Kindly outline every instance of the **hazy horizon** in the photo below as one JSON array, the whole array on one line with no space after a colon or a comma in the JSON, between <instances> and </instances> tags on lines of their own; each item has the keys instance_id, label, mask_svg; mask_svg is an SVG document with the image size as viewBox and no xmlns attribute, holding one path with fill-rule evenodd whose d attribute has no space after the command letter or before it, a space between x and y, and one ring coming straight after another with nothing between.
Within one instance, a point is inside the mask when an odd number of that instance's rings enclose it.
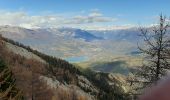
<instances>
[{"instance_id":1,"label":"hazy horizon","mask_svg":"<svg viewBox=\"0 0 170 100\"><path fill-rule=\"evenodd\" d=\"M101 30L120 29L124 29L139 26L139 25L144 26L150 26L157 23L156 21L161 13L167 15L165 16L169 16L170 11L168 10L170 1L166 0L144 0L140 1L128 0L124 1L124 0L115 1L111 0L100 1L96 0L89 0L83 1L79 0L69 1L65 0L59 1L47 0L49 1L33 0L25 0L27 1L19 0L2 0L0 6L0 25L5 25L18 26L26 28L47 28L68 27L79 28L83 29L92 30Z\"/></svg>"}]
</instances>

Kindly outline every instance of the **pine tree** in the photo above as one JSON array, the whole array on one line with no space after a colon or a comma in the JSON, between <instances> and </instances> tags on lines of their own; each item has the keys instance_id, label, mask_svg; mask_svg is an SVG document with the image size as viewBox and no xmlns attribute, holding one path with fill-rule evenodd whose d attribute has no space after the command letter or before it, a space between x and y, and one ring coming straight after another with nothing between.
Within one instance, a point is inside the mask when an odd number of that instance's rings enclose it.
<instances>
[{"instance_id":1,"label":"pine tree","mask_svg":"<svg viewBox=\"0 0 170 100\"><path fill-rule=\"evenodd\" d=\"M0 100L10 100L8 99L15 100L22 100L21 92L16 88L15 84L15 80L12 74L12 73L5 64L4 61L3 62L0 58Z\"/></svg>"}]
</instances>

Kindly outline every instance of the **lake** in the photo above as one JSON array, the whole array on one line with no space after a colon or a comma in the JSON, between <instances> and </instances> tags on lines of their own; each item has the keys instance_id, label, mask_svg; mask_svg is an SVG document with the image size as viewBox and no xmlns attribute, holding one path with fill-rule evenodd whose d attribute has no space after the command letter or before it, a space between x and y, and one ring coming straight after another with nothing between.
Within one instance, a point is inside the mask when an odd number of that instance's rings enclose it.
<instances>
[{"instance_id":1,"label":"lake","mask_svg":"<svg viewBox=\"0 0 170 100\"><path fill-rule=\"evenodd\" d=\"M76 57L71 57L65 58L65 60L71 63L76 63L83 62L88 60L88 57L86 56L74 56Z\"/></svg>"}]
</instances>

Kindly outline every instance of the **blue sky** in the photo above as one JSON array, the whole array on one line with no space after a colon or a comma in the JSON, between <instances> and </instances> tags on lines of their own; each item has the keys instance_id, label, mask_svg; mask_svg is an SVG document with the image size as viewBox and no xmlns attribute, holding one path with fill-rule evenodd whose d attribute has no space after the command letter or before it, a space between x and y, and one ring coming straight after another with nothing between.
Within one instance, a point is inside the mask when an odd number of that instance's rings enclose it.
<instances>
[{"instance_id":1,"label":"blue sky","mask_svg":"<svg viewBox=\"0 0 170 100\"><path fill-rule=\"evenodd\" d=\"M1 25L6 24L22 26L29 27L37 26L38 27L49 27L62 26L86 28L92 27L96 28L97 27L102 27L106 26L109 27L114 26L143 25L147 25L154 24L157 20L157 16L161 13L165 14L166 16L170 16L170 0L1 0L0 5L0 19ZM20 21L19 18L21 15L22 19ZM10 16L14 18L6 18ZM9 21L4 21L4 20L8 20ZM52 21L47 21L47 20L51 20ZM52 25L47 25L47 24L51 24ZM33 23L33 21L35 22L37 23ZM46 18L49 17L50 15L50 18ZM16 23L15 21L12 20L16 20ZM56 22L55 24L53 23Z\"/></svg>"}]
</instances>

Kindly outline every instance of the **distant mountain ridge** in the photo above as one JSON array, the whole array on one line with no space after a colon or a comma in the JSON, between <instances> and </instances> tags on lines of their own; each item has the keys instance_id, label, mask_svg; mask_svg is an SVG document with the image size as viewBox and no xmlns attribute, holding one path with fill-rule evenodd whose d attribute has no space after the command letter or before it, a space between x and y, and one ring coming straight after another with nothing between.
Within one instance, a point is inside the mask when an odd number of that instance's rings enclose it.
<instances>
[{"instance_id":1,"label":"distant mountain ridge","mask_svg":"<svg viewBox=\"0 0 170 100\"><path fill-rule=\"evenodd\" d=\"M46 28L28 29L20 27L10 26L0 26L0 34L5 37L29 46L46 54L51 55L56 57L65 58L81 56L83 56L87 57L89 61L92 60L92 61L101 60L109 60L115 58L114 56L116 56L130 54L131 51L135 51L137 47L136 48L136 43L139 39L140 38L136 35L138 31L137 31L133 29L121 30L115 31L117 30L101 31L97 30L93 31L77 29L73 28Z\"/></svg>"},{"instance_id":2,"label":"distant mountain ridge","mask_svg":"<svg viewBox=\"0 0 170 100\"><path fill-rule=\"evenodd\" d=\"M135 42L140 38L139 35L140 31L136 28L128 28L130 29L115 30L91 30L87 31L94 35L97 36L105 38L103 39L111 40L124 41L122 40L135 41Z\"/></svg>"},{"instance_id":3,"label":"distant mountain ridge","mask_svg":"<svg viewBox=\"0 0 170 100\"><path fill-rule=\"evenodd\" d=\"M41 37L42 36L52 35L56 36L54 35L60 36L74 38L78 39L82 39L86 41L86 42L90 42L94 40L100 40L104 38L100 37L99 37L92 34L91 33L84 30L73 28L44 28L40 29L42 28L36 29L28 29L20 27L10 26L6 25L8 26L2 26L0 27L0 31L3 35L7 35L11 33L15 34L13 35L18 35L20 38L24 38L26 36L31 36L31 35L33 36L34 34L34 37L37 35Z\"/></svg>"},{"instance_id":4,"label":"distant mountain ridge","mask_svg":"<svg viewBox=\"0 0 170 100\"><path fill-rule=\"evenodd\" d=\"M92 34L91 33L84 30L72 28L62 28L58 29L62 34L63 32L67 34L71 34L69 35L72 36L75 38L79 38L83 39L88 42L95 40L100 40L104 38L100 37L99 37Z\"/></svg>"}]
</instances>

